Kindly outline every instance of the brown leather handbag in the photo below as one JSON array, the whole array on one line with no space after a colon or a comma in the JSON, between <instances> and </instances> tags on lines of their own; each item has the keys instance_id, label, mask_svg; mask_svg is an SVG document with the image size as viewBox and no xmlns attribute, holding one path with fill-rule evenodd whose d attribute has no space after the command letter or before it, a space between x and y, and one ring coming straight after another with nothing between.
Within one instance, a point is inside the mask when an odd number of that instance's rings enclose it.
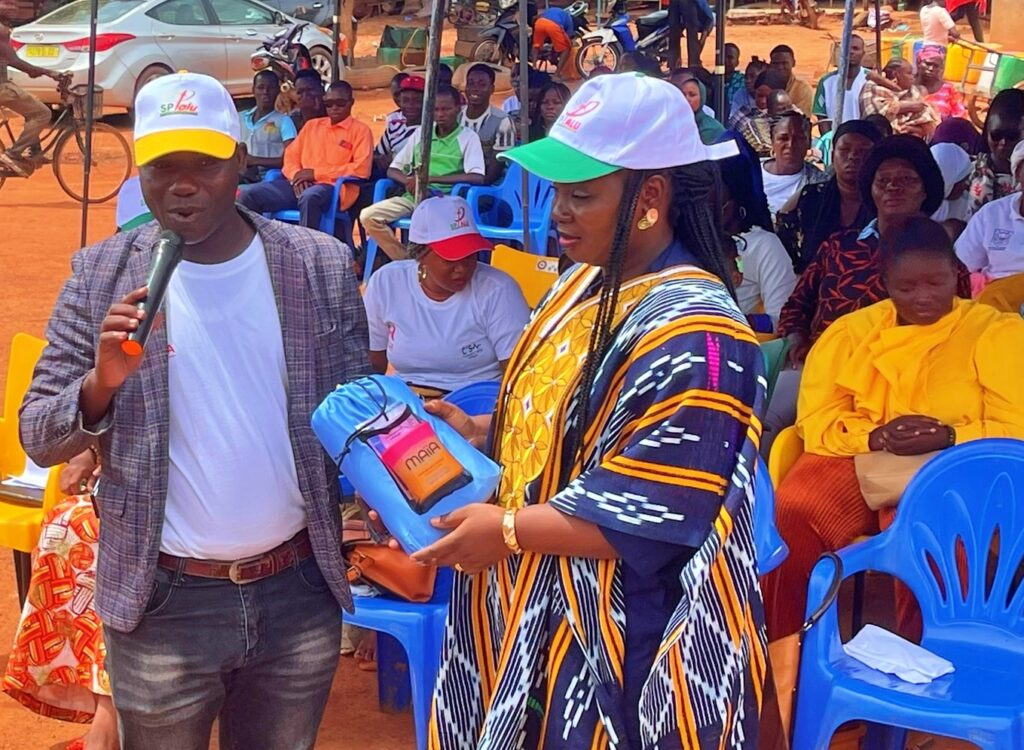
<instances>
[{"instance_id":1,"label":"brown leather handbag","mask_svg":"<svg viewBox=\"0 0 1024 750\"><path fill-rule=\"evenodd\" d=\"M412 602L420 603L428 601L433 594L437 567L421 565L412 560L404 551L392 549L385 543L379 543L373 540L365 522L351 520L344 523L342 553L348 565L347 577L350 583L363 583L371 585L395 597Z\"/></svg>"}]
</instances>

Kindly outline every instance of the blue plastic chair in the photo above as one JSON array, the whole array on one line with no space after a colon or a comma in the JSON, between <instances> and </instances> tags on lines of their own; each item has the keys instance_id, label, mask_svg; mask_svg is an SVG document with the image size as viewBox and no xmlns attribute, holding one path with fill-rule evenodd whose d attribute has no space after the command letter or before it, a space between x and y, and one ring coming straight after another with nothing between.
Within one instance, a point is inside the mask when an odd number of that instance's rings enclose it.
<instances>
[{"instance_id":1,"label":"blue plastic chair","mask_svg":"<svg viewBox=\"0 0 1024 750\"><path fill-rule=\"evenodd\" d=\"M893 525L883 533L840 551L844 578L868 569L890 574L907 584L920 604L924 624L922 646L954 663L955 672L926 684L911 684L869 668L845 655L841 645L835 603L803 640L792 750L814 750L827 747L831 734L845 721L857 719L964 739L986 749L1024 748L1024 587L1014 580L1024 557L1024 440L986 439L949 449L925 465L907 487ZM831 563L818 563L809 584L808 613L820 602L833 574ZM966 586L961 584L957 560L963 557ZM902 731L889 733L897 742Z\"/></svg>"},{"instance_id":2,"label":"blue plastic chair","mask_svg":"<svg viewBox=\"0 0 1024 750\"><path fill-rule=\"evenodd\" d=\"M460 408L468 414L476 416L493 414L495 408L500 387L500 381L480 381L463 387L449 393L442 399Z\"/></svg>"},{"instance_id":3,"label":"blue plastic chair","mask_svg":"<svg viewBox=\"0 0 1024 750\"><path fill-rule=\"evenodd\" d=\"M351 249L353 246L353 228L351 218L346 211L339 211L340 195L342 186L347 183L356 184L363 184L365 180L353 176L339 177L335 182L332 200L327 209L321 216L319 230L334 237L337 220L342 223L343 240ZM300 223L300 212L296 208L269 213L268 217L282 222L296 224ZM282 178L283 174L281 170L271 169L265 175L263 181L267 182Z\"/></svg>"},{"instance_id":4,"label":"blue plastic chair","mask_svg":"<svg viewBox=\"0 0 1024 750\"><path fill-rule=\"evenodd\" d=\"M775 505L774 490L767 466L762 458L758 457L754 488L755 495L753 516L755 543L759 574L765 575L779 566L788 557L788 547L778 532L775 521Z\"/></svg>"},{"instance_id":5,"label":"blue plastic chair","mask_svg":"<svg viewBox=\"0 0 1024 750\"><path fill-rule=\"evenodd\" d=\"M554 189L551 183L530 173L528 180L528 201L530 225L524 229L522 211L523 196L522 185L522 168L513 162L508 168L502 182L492 187L471 187L465 197L474 212L474 219L481 234L488 239L512 242L522 245L525 231L529 232L529 251L535 254L546 256L554 196ZM505 204L512 215L511 222L506 226L493 225L493 212L484 213L482 203L484 197Z\"/></svg>"},{"instance_id":6,"label":"blue plastic chair","mask_svg":"<svg viewBox=\"0 0 1024 750\"><path fill-rule=\"evenodd\" d=\"M433 596L427 603L414 603L383 597L354 597L355 613L344 615L344 620L350 624L389 635L399 641L405 649L409 668L414 718L418 750L425 750L434 683L438 671L453 577L451 569L438 569ZM449 394L444 398L473 416L493 413L500 383L494 381L485 381L466 386ZM384 661L378 658L378 663L383 669Z\"/></svg>"}]
</instances>

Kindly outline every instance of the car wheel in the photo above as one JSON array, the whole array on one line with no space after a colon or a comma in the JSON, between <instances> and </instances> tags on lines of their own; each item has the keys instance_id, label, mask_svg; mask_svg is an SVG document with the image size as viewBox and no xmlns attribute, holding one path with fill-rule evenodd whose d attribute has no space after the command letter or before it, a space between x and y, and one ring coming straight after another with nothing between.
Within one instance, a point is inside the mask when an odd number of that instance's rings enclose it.
<instances>
[{"instance_id":1,"label":"car wheel","mask_svg":"<svg viewBox=\"0 0 1024 750\"><path fill-rule=\"evenodd\" d=\"M333 61L332 56L328 50L322 47L315 47L310 50L310 55L312 67L320 76L325 86L329 86L333 81Z\"/></svg>"},{"instance_id":2,"label":"car wheel","mask_svg":"<svg viewBox=\"0 0 1024 750\"><path fill-rule=\"evenodd\" d=\"M144 69L138 78L136 82L132 99L133 104L138 93L146 84L155 79L172 73L169 68L159 65L153 65ZM133 106L128 109L130 116L133 116Z\"/></svg>"}]
</instances>

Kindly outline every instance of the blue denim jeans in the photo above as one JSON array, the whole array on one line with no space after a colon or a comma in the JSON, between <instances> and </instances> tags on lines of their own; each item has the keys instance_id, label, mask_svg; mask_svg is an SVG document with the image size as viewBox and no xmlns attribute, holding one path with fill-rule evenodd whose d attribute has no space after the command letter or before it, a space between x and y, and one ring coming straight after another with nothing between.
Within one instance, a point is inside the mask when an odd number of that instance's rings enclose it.
<instances>
[{"instance_id":1,"label":"blue denim jeans","mask_svg":"<svg viewBox=\"0 0 1024 750\"><path fill-rule=\"evenodd\" d=\"M313 748L338 661L341 629L339 608L312 556L297 566L266 579L244 585L190 576L158 567L155 588L142 623L131 633L106 630L107 664L120 723L122 750L208 750L213 722L219 717L221 750L301 750Z\"/></svg>"},{"instance_id":2,"label":"blue denim jeans","mask_svg":"<svg viewBox=\"0 0 1024 750\"><path fill-rule=\"evenodd\" d=\"M259 213L298 209L300 213L300 222L304 226L320 230L321 217L328 209L333 198L334 184L316 184L305 190L300 197L296 197L292 186L286 179L282 178L269 182L263 182L241 186L238 202L243 206Z\"/></svg>"}]
</instances>

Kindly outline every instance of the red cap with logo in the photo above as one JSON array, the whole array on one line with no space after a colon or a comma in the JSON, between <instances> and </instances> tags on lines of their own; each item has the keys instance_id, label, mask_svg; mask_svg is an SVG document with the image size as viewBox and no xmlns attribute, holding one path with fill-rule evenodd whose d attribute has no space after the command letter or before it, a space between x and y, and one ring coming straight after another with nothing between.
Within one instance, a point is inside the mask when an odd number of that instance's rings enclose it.
<instances>
[{"instance_id":1,"label":"red cap with logo","mask_svg":"<svg viewBox=\"0 0 1024 750\"><path fill-rule=\"evenodd\" d=\"M469 205L463 198L454 196L442 196L426 199L417 206L411 218L409 236L411 242L426 245L441 258L450 261L458 261L478 252L492 250L494 245L480 234L474 222Z\"/></svg>"}]
</instances>

